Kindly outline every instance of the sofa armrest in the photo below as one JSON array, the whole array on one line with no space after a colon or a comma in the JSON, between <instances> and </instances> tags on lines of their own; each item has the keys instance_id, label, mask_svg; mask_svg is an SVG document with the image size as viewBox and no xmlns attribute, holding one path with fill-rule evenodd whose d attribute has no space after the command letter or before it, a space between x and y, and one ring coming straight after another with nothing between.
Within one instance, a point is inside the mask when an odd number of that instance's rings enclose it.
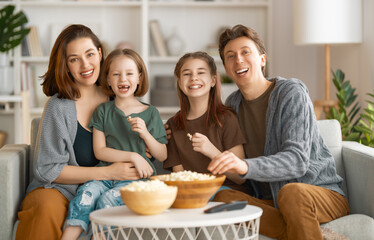
<instances>
[{"instance_id":1,"label":"sofa armrest","mask_svg":"<svg viewBox=\"0 0 374 240\"><path fill-rule=\"evenodd\" d=\"M24 197L29 180L29 172L28 168L29 164L29 145L21 144L9 144L0 149L0 225L1 239L10 239L14 223L17 217L17 212Z\"/></svg>"},{"instance_id":2,"label":"sofa armrest","mask_svg":"<svg viewBox=\"0 0 374 240\"><path fill-rule=\"evenodd\" d=\"M342 152L346 175L346 182L348 190L348 196L350 207L351 213L356 215L356 213L369 215L374 218L374 154L374 148L368 147L359 143L355 142L343 141L343 147Z\"/></svg>"}]
</instances>

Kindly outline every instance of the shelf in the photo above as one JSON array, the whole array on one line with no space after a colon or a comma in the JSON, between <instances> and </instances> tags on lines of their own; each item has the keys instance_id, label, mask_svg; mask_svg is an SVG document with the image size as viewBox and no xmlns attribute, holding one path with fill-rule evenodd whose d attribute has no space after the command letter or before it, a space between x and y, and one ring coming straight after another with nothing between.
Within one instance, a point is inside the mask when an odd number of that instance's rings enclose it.
<instances>
[{"instance_id":1,"label":"shelf","mask_svg":"<svg viewBox=\"0 0 374 240\"><path fill-rule=\"evenodd\" d=\"M49 60L49 57L48 56L38 57L22 56L21 59L22 62L33 63L45 63L47 64Z\"/></svg>"},{"instance_id":2,"label":"shelf","mask_svg":"<svg viewBox=\"0 0 374 240\"><path fill-rule=\"evenodd\" d=\"M161 57L157 56L150 56L149 59L150 62L153 63L176 63L178 61L180 57L174 56Z\"/></svg>"},{"instance_id":3,"label":"shelf","mask_svg":"<svg viewBox=\"0 0 374 240\"><path fill-rule=\"evenodd\" d=\"M0 103L16 102L20 102L22 101L22 97L18 95L0 95Z\"/></svg>"},{"instance_id":4,"label":"shelf","mask_svg":"<svg viewBox=\"0 0 374 240\"><path fill-rule=\"evenodd\" d=\"M246 0L248 1L240 0L242 1L236 0L238 1L150 1L149 4L150 7L225 7L223 8L230 7L267 7L269 3L267 2L269 1L252 1Z\"/></svg>"},{"instance_id":5,"label":"shelf","mask_svg":"<svg viewBox=\"0 0 374 240\"><path fill-rule=\"evenodd\" d=\"M164 57L154 56L150 56L149 58L149 62L152 63L177 63L177 62L181 56L170 56ZM213 58L216 62L217 63L222 63L222 62L219 56L214 56Z\"/></svg>"},{"instance_id":6,"label":"shelf","mask_svg":"<svg viewBox=\"0 0 374 240\"><path fill-rule=\"evenodd\" d=\"M36 96L43 96L39 78L45 73L49 60L49 53L57 36L62 28L68 24L79 23L89 26L98 36L105 45L108 51L115 48L118 43L130 43L135 51L141 54L149 71L150 86L155 87L154 79L158 76L168 75L172 76L176 63L184 53L200 50L208 52L214 59L220 73L224 71L222 62L212 44L216 44L219 31L225 26L233 26L239 23L252 27L262 34L267 45L272 46L267 40L272 38L270 31L272 0L12 0L8 1L0 0L0 7L10 4L16 5L18 10L23 10L29 19L28 25L37 26L41 45L46 56L39 57L21 56L22 52L21 48L16 49L12 59L14 68L15 92L19 93L21 89L21 78L25 65L31 70ZM31 117L41 116L44 108L31 107L23 111L22 96L0 96L0 102L7 108L0 110L1 115L13 114L15 122L13 131L15 143L22 143L28 133L26 120ZM159 20L163 40L168 40L176 28L180 38L184 40L184 50L180 56L169 56L165 57L153 56L157 53L149 29L149 20ZM156 106L164 121L180 110L179 106ZM151 104L151 90L141 100ZM42 106L42 99L37 98L35 106Z\"/></svg>"},{"instance_id":7,"label":"shelf","mask_svg":"<svg viewBox=\"0 0 374 240\"><path fill-rule=\"evenodd\" d=\"M43 107L40 107L36 108L31 108L30 110L30 114L35 115L42 115L44 108Z\"/></svg>"},{"instance_id":8,"label":"shelf","mask_svg":"<svg viewBox=\"0 0 374 240\"><path fill-rule=\"evenodd\" d=\"M179 111L180 109L179 105L178 107L174 106L166 107L168 106L155 106L158 110L160 114L173 114Z\"/></svg>"},{"instance_id":9,"label":"shelf","mask_svg":"<svg viewBox=\"0 0 374 240\"><path fill-rule=\"evenodd\" d=\"M21 1L21 3L20 3L22 7L30 7L36 6L40 7L43 6L48 7L52 6L63 7L88 7L86 6L93 7L122 7L120 6L127 7L140 7L142 2L138 1Z\"/></svg>"}]
</instances>

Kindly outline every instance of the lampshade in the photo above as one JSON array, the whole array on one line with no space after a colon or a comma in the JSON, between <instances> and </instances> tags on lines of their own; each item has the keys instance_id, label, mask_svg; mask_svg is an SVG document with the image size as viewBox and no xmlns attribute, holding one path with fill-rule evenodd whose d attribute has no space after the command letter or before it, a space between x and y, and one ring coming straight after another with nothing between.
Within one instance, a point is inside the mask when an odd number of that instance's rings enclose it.
<instances>
[{"instance_id":1,"label":"lampshade","mask_svg":"<svg viewBox=\"0 0 374 240\"><path fill-rule=\"evenodd\" d=\"M361 0L293 0L294 26L294 40L295 44L333 44L354 43L358 43L362 42L362 12L361 8L362 2Z\"/></svg>"}]
</instances>

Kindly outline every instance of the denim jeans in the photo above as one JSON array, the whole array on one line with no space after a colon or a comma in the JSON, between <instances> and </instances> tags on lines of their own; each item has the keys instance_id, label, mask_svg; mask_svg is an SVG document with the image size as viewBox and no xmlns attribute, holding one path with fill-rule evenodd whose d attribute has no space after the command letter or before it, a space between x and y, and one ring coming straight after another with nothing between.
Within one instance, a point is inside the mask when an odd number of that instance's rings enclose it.
<instances>
[{"instance_id":1,"label":"denim jeans","mask_svg":"<svg viewBox=\"0 0 374 240\"><path fill-rule=\"evenodd\" d=\"M77 192L74 198L70 201L68 213L66 220L66 226L80 226L86 233L89 225L89 214L93 211L99 209L107 208L117 206L124 205L120 195L120 188L125 186L132 182L131 180L121 181L110 181L104 180L96 181L92 180L87 182L78 188Z\"/></svg>"}]
</instances>

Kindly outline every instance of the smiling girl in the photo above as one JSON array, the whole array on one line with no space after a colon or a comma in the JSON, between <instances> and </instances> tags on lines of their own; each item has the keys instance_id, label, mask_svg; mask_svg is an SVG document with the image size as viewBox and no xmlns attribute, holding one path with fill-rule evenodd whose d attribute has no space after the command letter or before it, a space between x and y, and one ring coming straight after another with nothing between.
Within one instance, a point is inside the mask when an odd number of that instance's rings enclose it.
<instances>
[{"instance_id":1,"label":"smiling girl","mask_svg":"<svg viewBox=\"0 0 374 240\"><path fill-rule=\"evenodd\" d=\"M154 165L146 156L146 146L153 157L163 162L166 158L166 133L160 115L155 107L141 102L136 98L144 95L148 89L148 74L144 63L140 56L134 51L129 49L118 50L110 53L104 63L101 75L101 85L108 97L115 97L114 101L103 103L93 113L89 127L93 129L93 145L96 158L100 160L99 166L106 166L116 162L128 162L133 163L141 178L147 178L156 173ZM83 230L88 230L90 212L97 209L123 205L120 195L120 189L131 182L131 180L119 181L89 181L79 188L75 198L70 202L68 215L65 230L62 239L77 239Z\"/></svg>"},{"instance_id":2,"label":"smiling girl","mask_svg":"<svg viewBox=\"0 0 374 240\"><path fill-rule=\"evenodd\" d=\"M171 130L171 138L168 142L167 148L168 156L164 164L165 169L176 171L189 170L204 173L208 173L207 168L212 158L224 151L230 151L240 158L244 158L244 152L242 144L246 142L240 130L236 116L231 109L223 105L221 101L220 90L221 85L217 75L217 68L213 58L204 52L186 53L178 62L175 68L174 73L178 80L178 91L181 110L174 116L168 120L167 124ZM241 188L242 181L237 175L228 173L224 186L236 189ZM246 189L240 189L246 192Z\"/></svg>"}]
</instances>

